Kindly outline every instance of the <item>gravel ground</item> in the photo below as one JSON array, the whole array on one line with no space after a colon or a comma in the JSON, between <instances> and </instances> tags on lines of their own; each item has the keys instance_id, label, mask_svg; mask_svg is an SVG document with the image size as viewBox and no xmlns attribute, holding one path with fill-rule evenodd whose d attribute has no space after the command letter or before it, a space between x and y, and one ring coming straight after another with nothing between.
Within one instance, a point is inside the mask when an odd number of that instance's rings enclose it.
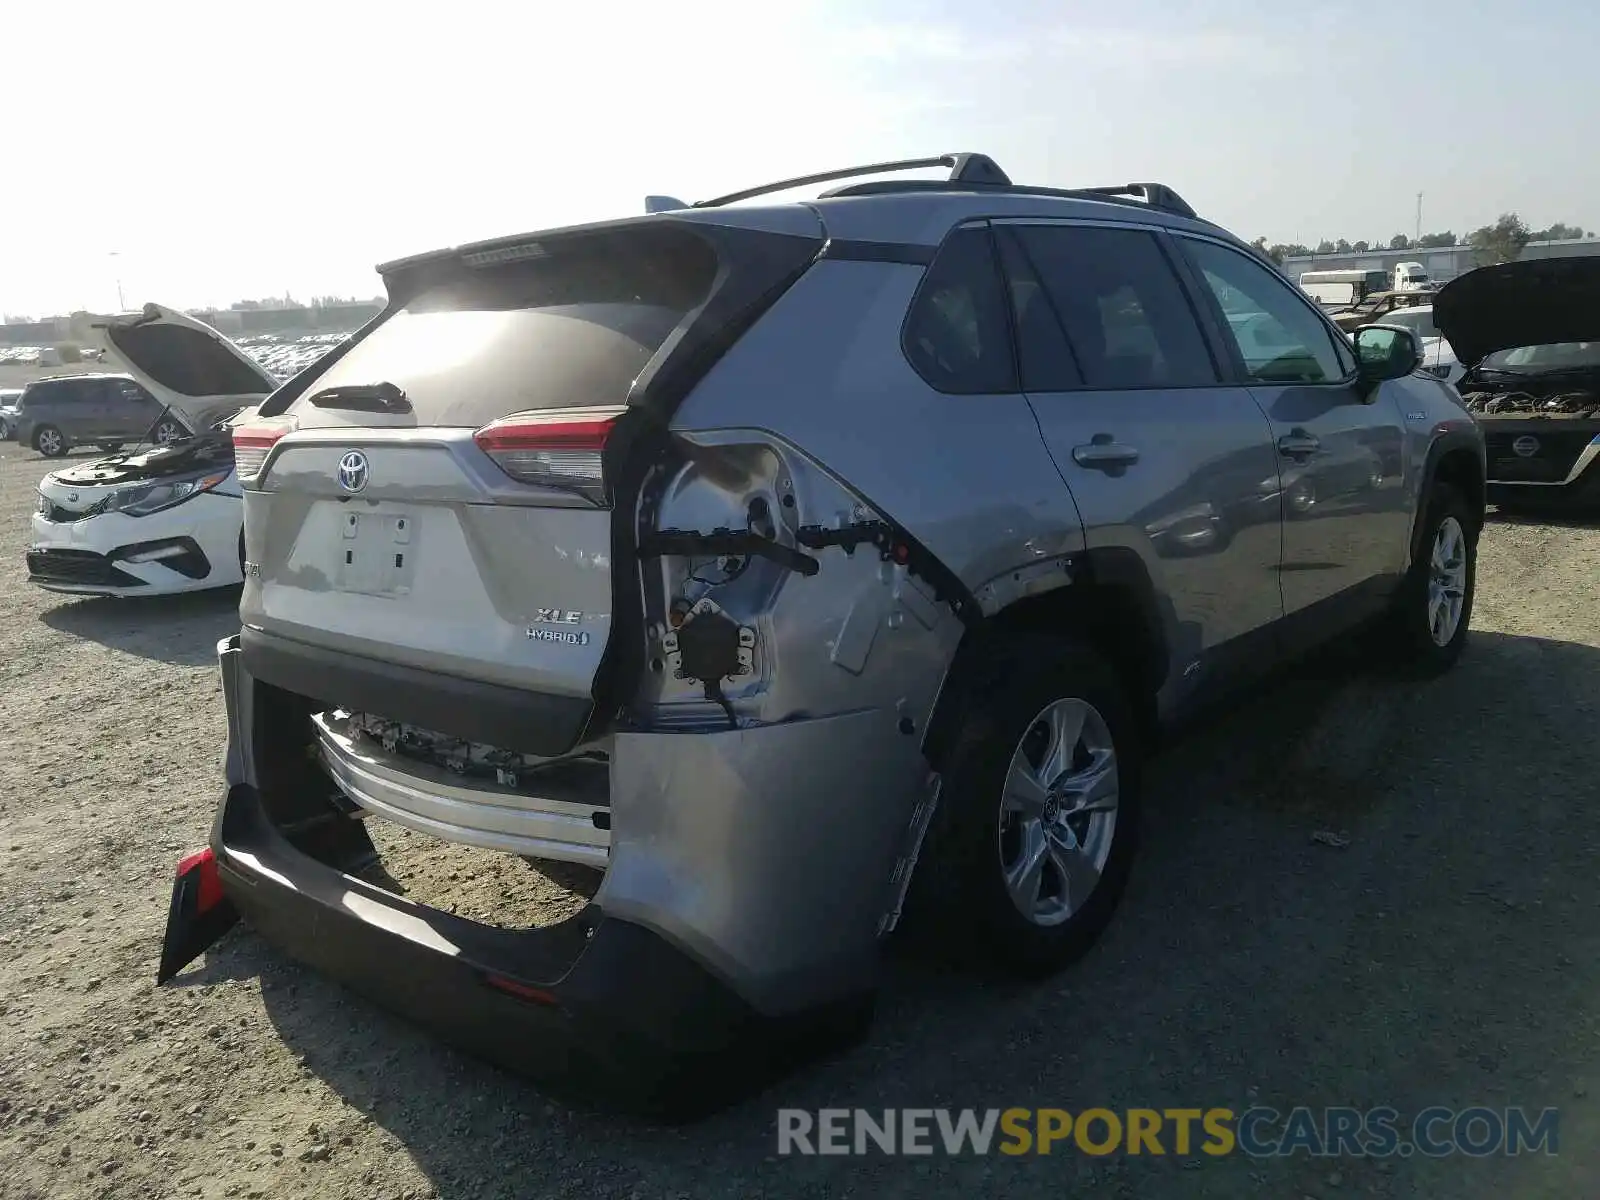
<instances>
[{"instance_id":1,"label":"gravel ground","mask_svg":"<svg viewBox=\"0 0 1600 1200\"><path fill-rule=\"evenodd\" d=\"M46 464L12 444L0 446L0 714L0 1196L608 1197L930 1195L1221 1197L1600 1196L1600 738L1600 529L1497 521L1485 532L1473 643L1456 673L1426 686L1397 683L1334 660L1303 672L1172 748L1153 769L1144 854L1121 913L1095 953L1050 984L1029 989L988 986L903 952L892 962L880 1015L865 1043L699 1125L669 1131L565 1111L520 1082L447 1050L237 931L171 988L152 986L174 861L203 840L217 794L223 715L213 645L235 627L234 593L163 603L64 600L28 587L21 566L33 486ZM1082 1156L902 1159L776 1158L777 1106L1247 1107L1256 1104L1560 1107L1560 1154L1491 1159L1275 1160ZM388 868L414 896L480 916L547 921L581 903L582 879L388 832Z\"/></svg>"}]
</instances>

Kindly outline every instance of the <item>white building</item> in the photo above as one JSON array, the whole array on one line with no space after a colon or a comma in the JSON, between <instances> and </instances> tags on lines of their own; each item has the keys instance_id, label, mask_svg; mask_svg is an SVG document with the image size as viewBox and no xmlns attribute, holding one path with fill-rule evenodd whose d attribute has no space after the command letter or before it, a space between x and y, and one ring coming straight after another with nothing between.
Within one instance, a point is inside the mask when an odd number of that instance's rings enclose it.
<instances>
[{"instance_id":1,"label":"white building","mask_svg":"<svg viewBox=\"0 0 1600 1200\"><path fill-rule=\"evenodd\" d=\"M1466 245L1445 248L1396 250L1376 249L1365 252L1318 254L1286 257L1281 266L1290 279L1297 280L1304 271L1356 269L1361 270L1381 270L1391 275L1396 263L1411 261L1421 262L1433 279L1444 282L1479 265L1474 250ZM1600 237L1528 243L1520 257L1524 259L1600 255Z\"/></svg>"}]
</instances>

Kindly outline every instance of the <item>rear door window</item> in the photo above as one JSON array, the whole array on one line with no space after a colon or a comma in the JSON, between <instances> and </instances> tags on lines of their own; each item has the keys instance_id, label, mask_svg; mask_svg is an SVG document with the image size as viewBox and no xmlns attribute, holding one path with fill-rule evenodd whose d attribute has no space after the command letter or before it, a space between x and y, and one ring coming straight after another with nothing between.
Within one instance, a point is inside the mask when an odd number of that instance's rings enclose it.
<instances>
[{"instance_id":1,"label":"rear door window","mask_svg":"<svg viewBox=\"0 0 1600 1200\"><path fill-rule=\"evenodd\" d=\"M154 402L153 396L134 380L109 380L107 384L107 400L118 410L131 410L147 406Z\"/></svg>"},{"instance_id":2,"label":"rear door window","mask_svg":"<svg viewBox=\"0 0 1600 1200\"><path fill-rule=\"evenodd\" d=\"M1082 386L1094 389L1204 386L1217 384L1219 376L1194 313L1176 275L1154 235L1141 230L1080 226L1021 225L1004 227L998 234L1007 245L1007 259L1025 264L1042 287L1052 315L1064 333ZM1025 309L1018 319L1044 326L1042 310L1031 318ZM1036 328L1025 342L1043 337Z\"/></svg>"},{"instance_id":3,"label":"rear door window","mask_svg":"<svg viewBox=\"0 0 1600 1200\"><path fill-rule=\"evenodd\" d=\"M1018 391L1006 296L991 235L985 226L958 229L946 240L927 271L907 315L902 341L904 353L922 378L938 391L954 394L998 394Z\"/></svg>"},{"instance_id":4,"label":"rear door window","mask_svg":"<svg viewBox=\"0 0 1600 1200\"><path fill-rule=\"evenodd\" d=\"M687 230L656 226L541 248L534 242L506 261L479 265L455 260L434 266L408 299L310 384L290 408L293 412L327 389L392 383L405 392L419 425L478 427L517 411L625 404L635 379L666 342L705 302L718 275L718 254L706 240Z\"/></svg>"}]
</instances>

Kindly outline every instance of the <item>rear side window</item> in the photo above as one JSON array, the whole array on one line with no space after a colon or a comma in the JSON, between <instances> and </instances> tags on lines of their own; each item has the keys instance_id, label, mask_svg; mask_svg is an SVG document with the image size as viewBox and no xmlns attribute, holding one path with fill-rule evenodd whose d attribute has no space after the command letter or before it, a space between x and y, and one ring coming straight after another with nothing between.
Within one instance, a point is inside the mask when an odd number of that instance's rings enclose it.
<instances>
[{"instance_id":1,"label":"rear side window","mask_svg":"<svg viewBox=\"0 0 1600 1200\"><path fill-rule=\"evenodd\" d=\"M49 404L54 405L73 402L78 399L81 390L68 384L52 382L32 385L25 390L23 399L25 408Z\"/></svg>"},{"instance_id":2,"label":"rear side window","mask_svg":"<svg viewBox=\"0 0 1600 1200\"><path fill-rule=\"evenodd\" d=\"M1137 230L1074 226L1014 226L1000 232L1009 243L1007 255L1027 264L1041 287L1053 315L1064 333L1083 386L1091 388L1183 387L1215 384L1219 377L1198 324L1177 277L1153 235ZM1031 318L1025 309L1018 320L1031 319L1034 340L1042 339L1048 328L1040 311Z\"/></svg>"},{"instance_id":3,"label":"rear side window","mask_svg":"<svg viewBox=\"0 0 1600 1200\"><path fill-rule=\"evenodd\" d=\"M552 244L547 251L481 266L455 261L434 265L415 293L307 387L290 411L330 388L391 383L405 391L419 425L478 427L517 411L624 404L635 379L658 351L707 299L719 271L718 254L706 240L688 230L658 226Z\"/></svg>"},{"instance_id":4,"label":"rear side window","mask_svg":"<svg viewBox=\"0 0 1600 1200\"><path fill-rule=\"evenodd\" d=\"M929 267L906 318L902 342L906 356L922 378L939 391L954 394L991 394L1016 392L1017 382L1005 294L993 244L987 228L964 228L950 235Z\"/></svg>"}]
</instances>

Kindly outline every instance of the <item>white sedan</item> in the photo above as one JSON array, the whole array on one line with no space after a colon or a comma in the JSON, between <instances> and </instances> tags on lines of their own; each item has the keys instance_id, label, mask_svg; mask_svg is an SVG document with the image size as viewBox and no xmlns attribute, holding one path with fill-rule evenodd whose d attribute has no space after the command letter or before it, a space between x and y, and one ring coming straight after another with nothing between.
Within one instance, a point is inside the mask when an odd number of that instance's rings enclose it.
<instances>
[{"instance_id":1,"label":"white sedan","mask_svg":"<svg viewBox=\"0 0 1600 1200\"><path fill-rule=\"evenodd\" d=\"M113 454L50 472L39 483L26 562L30 581L50 591L90 595L163 595L235 585L243 581L242 493L235 473L231 425L250 414L277 383L241 350L211 327L173 310L149 304L140 312L116 317L98 326L107 353L195 434L162 445Z\"/></svg>"},{"instance_id":2,"label":"white sedan","mask_svg":"<svg viewBox=\"0 0 1600 1200\"><path fill-rule=\"evenodd\" d=\"M1397 309L1378 318L1380 324L1404 326L1414 331L1421 341L1423 353L1422 370L1452 384L1457 383L1465 373L1465 368L1457 359L1450 345L1435 325L1432 305L1416 305Z\"/></svg>"}]
</instances>

